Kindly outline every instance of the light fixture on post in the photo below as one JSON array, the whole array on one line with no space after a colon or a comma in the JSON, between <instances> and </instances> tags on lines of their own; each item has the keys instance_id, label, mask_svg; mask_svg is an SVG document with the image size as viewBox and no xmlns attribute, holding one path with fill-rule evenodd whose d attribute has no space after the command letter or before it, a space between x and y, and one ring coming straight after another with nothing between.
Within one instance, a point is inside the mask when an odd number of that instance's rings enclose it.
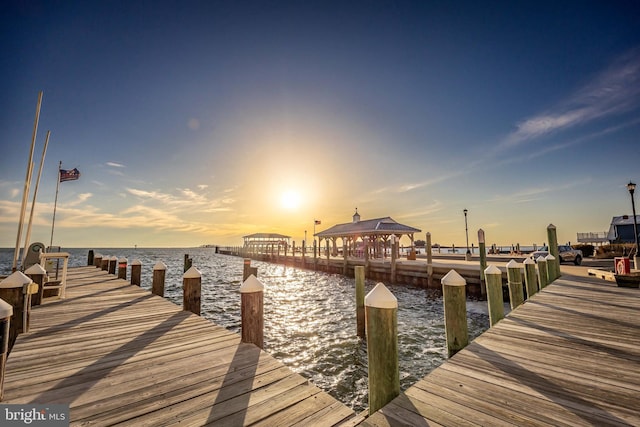
<instances>
[{"instance_id":1,"label":"light fixture on post","mask_svg":"<svg viewBox=\"0 0 640 427\"><path fill-rule=\"evenodd\" d=\"M634 268L639 269L638 252L640 249L638 242L638 234L636 216L634 197L635 187L636 189L636 184L630 181L627 185L627 188L630 194L632 206L633 221L633 225L635 242L635 248L636 250L634 256Z\"/></svg>"},{"instance_id":2,"label":"light fixture on post","mask_svg":"<svg viewBox=\"0 0 640 427\"><path fill-rule=\"evenodd\" d=\"M465 224L466 244L466 252L465 259L468 261L472 260L471 259L471 253L469 247L468 228L467 217L468 211L469 210L465 209L463 211L465 219Z\"/></svg>"}]
</instances>

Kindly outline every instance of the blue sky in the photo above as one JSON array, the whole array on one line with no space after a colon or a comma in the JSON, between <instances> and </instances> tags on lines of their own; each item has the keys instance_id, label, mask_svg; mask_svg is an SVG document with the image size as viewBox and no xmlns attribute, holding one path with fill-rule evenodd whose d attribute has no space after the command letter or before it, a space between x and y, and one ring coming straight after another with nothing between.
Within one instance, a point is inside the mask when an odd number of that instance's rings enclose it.
<instances>
[{"instance_id":1,"label":"blue sky","mask_svg":"<svg viewBox=\"0 0 640 427\"><path fill-rule=\"evenodd\" d=\"M463 209L467 208L471 242L482 227L490 244L543 243L548 223L557 225L560 242L575 241L577 232L605 231L612 216L631 212L627 181L640 181L640 5L637 1L337 2L220 1L192 2L7 2L1 9L0 150L0 246L14 246L38 91L44 91L35 155L37 170L47 129L52 133L36 205L33 238L49 243L58 162L81 171L81 179L60 185L54 243L67 247L190 246L208 243L241 244L241 236L256 232L283 232L299 242L317 219L323 221L317 230L350 220L356 206L364 219L385 216L432 233L434 243L465 244Z\"/></svg>"}]
</instances>

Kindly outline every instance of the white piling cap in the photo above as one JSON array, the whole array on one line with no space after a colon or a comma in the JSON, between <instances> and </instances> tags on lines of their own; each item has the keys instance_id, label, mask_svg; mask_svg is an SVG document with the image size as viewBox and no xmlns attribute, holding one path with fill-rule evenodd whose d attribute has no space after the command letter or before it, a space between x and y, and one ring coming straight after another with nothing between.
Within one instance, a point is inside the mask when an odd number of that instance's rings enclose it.
<instances>
[{"instance_id":1,"label":"white piling cap","mask_svg":"<svg viewBox=\"0 0 640 427\"><path fill-rule=\"evenodd\" d=\"M165 270L167 269L167 265L163 262L162 261L158 261L154 266L153 269L154 271L159 270Z\"/></svg>"},{"instance_id":2,"label":"white piling cap","mask_svg":"<svg viewBox=\"0 0 640 427\"><path fill-rule=\"evenodd\" d=\"M196 267L192 266L184 273L183 278L184 279L189 279L200 278L202 277L201 273Z\"/></svg>"},{"instance_id":3,"label":"white piling cap","mask_svg":"<svg viewBox=\"0 0 640 427\"><path fill-rule=\"evenodd\" d=\"M516 268L520 268L520 264L514 260L512 258L506 265L507 268L511 268L512 269Z\"/></svg>"},{"instance_id":4,"label":"white piling cap","mask_svg":"<svg viewBox=\"0 0 640 427\"><path fill-rule=\"evenodd\" d=\"M478 232L478 242L481 243L485 243L485 234L483 229L479 229Z\"/></svg>"},{"instance_id":5,"label":"white piling cap","mask_svg":"<svg viewBox=\"0 0 640 427\"><path fill-rule=\"evenodd\" d=\"M99 253L96 253L94 256L94 258L103 258L103 255Z\"/></svg>"},{"instance_id":6,"label":"white piling cap","mask_svg":"<svg viewBox=\"0 0 640 427\"><path fill-rule=\"evenodd\" d=\"M466 286L466 280L459 274L454 270L450 270L441 280L441 283L447 286Z\"/></svg>"},{"instance_id":7,"label":"white piling cap","mask_svg":"<svg viewBox=\"0 0 640 427\"><path fill-rule=\"evenodd\" d=\"M242 284L240 287L240 292L243 293L264 292L264 286L252 273Z\"/></svg>"},{"instance_id":8,"label":"white piling cap","mask_svg":"<svg viewBox=\"0 0 640 427\"><path fill-rule=\"evenodd\" d=\"M0 319L4 319L8 318L13 315L13 306L1 299L0 300Z\"/></svg>"},{"instance_id":9,"label":"white piling cap","mask_svg":"<svg viewBox=\"0 0 640 427\"><path fill-rule=\"evenodd\" d=\"M26 274L37 275L42 275L46 274L46 271L40 264L36 263L30 267L26 270L25 271Z\"/></svg>"},{"instance_id":10,"label":"white piling cap","mask_svg":"<svg viewBox=\"0 0 640 427\"><path fill-rule=\"evenodd\" d=\"M20 271L16 271L6 278L0 282L0 288L16 288L21 287L26 284L32 283L32 280Z\"/></svg>"},{"instance_id":11,"label":"white piling cap","mask_svg":"<svg viewBox=\"0 0 640 427\"><path fill-rule=\"evenodd\" d=\"M529 257L524 260L523 264L527 265L531 264L535 264L535 260L534 262L533 258Z\"/></svg>"},{"instance_id":12,"label":"white piling cap","mask_svg":"<svg viewBox=\"0 0 640 427\"><path fill-rule=\"evenodd\" d=\"M117 256L113 255L115 256L113 256L110 258L112 261L116 261L118 260Z\"/></svg>"},{"instance_id":13,"label":"white piling cap","mask_svg":"<svg viewBox=\"0 0 640 427\"><path fill-rule=\"evenodd\" d=\"M556 229L556 226L552 224L548 224L550 225L546 228L549 229Z\"/></svg>"},{"instance_id":14,"label":"white piling cap","mask_svg":"<svg viewBox=\"0 0 640 427\"><path fill-rule=\"evenodd\" d=\"M120 263L126 263L128 262L127 258L123 257L122 257L117 261Z\"/></svg>"},{"instance_id":15,"label":"white piling cap","mask_svg":"<svg viewBox=\"0 0 640 427\"><path fill-rule=\"evenodd\" d=\"M493 265L489 265L485 270L484 269L485 275L490 274L494 274L501 275L502 273L500 269L496 266L492 264Z\"/></svg>"},{"instance_id":16,"label":"white piling cap","mask_svg":"<svg viewBox=\"0 0 640 427\"><path fill-rule=\"evenodd\" d=\"M365 306L377 308L397 308L398 306L397 299L388 289L381 281L365 296Z\"/></svg>"},{"instance_id":17,"label":"white piling cap","mask_svg":"<svg viewBox=\"0 0 640 427\"><path fill-rule=\"evenodd\" d=\"M134 265L142 265L142 262L138 259L134 259L131 263L132 267Z\"/></svg>"},{"instance_id":18,"label":"white piling cap","mask_svg":"<svg viewBox=\"0 0 640 427\"><path fill-rule=\"evenodd\" d=\"M540 256L535 260L538 262L546 262L546 258L542 256Z\"/></svg>"},{"instance_id":19,"label":"white piling cap","mask_svg":"<svg viewBox=\"0 0 640 427\"><path fill-rule=\"evenodd\" d=\"M549 253L545 258L547 261L554 261L556 259L553 255Z\"/></svg>"}]
</instances>

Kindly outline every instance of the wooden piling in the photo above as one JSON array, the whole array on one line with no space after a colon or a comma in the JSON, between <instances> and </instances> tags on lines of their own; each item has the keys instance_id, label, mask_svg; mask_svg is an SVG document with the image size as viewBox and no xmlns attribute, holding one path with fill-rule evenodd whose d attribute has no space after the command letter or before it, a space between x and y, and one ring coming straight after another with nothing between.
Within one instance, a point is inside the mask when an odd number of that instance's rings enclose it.
<instances>
[{"instance_id":1,"label":"wooden piling","mask_svg":"<svg viewBox=\"0 0 640 427\"><path fill-rule=\"evenodd\" d=\"M547 262L548 282L549 284L559 277L560 276L556 276L557 271L559 271L556 267L556 265L560 263L558 263L558 258L554 257L553 255L549 253L545 258Z\"/></svg>"},{"instance_id":2,"label":"wooden piling","mask_svg":"<svg viewBox=\"0 0 640 427\"><path fill-rule=\"evenodd\" d=\"M108 273L114 275L116 274L116 267L118 259L115 255L111 257L108 262Z\"/></svg>"},{"instance_id":3,"label":"wooden piling","mask_svg":"<svg viewBox=\"0 0 640 427\"><path fill-rule=\"evenodd\" d=\"M530 299L538 290L538 286L535 261L531 258L526 258L523 263L525 268L525 284L527 292L527 299Z\"/></svg>"},{"instance_id":4,"label":"wooden piling","mask_svg":"<svg viewBox=\"0 0 640 427\"><path fill-rule=\"evenodd\" d=\"M0 282L0 298L12 306L12 310L14 315L9 327L8 342L8 352L9 354L19 333L25 332L27 328L30 309L30 304L25 304L25 299L29 294L25 290L25 286L31 284L32 280L20 271L16 271L1 281Z\"/></svg>"},{"instance_id":5,"label":"wooden piling","mask_svg":"<svg viewBox=\"0 0 640 427\"><path fill-rule=\"evenodd\" d=\"M398 305L395 297L382 283L378 283L374 288L365 298L366 328L368 363L369 409L370 415L377 411L399 395L400 391L397 332L397 313Z\"/></svg>"},{"instance_id":6,"label":"wooden piling","mask_svg":"<svg viewBox=\"0 0 640 427\"><path fill-rule=\"evenodd\" d=\"M132 285L141 286L141 276L142 264L140 260L138 259L134 259L131 263L131 283Z\"/></svg>"},{"instance_id":7,"label":"wooden piling","mask_svg":"<svg viewBox=\"0 0 640 427\"><path fill-rule=\"evenodd\" d=\"M183 274L183 310L191 312L199 316L201 312L201 274L199 270L193 266Z\"/></svg>"},{"instance_id":8,"label":"wooden piling","mask_svg":"<svg viewBox=\"0 0 640 427\"><path fill-rule=\"evenodd\" d=\"M13 306L0 298L0 401L3 401L5 369L9 348L10 322L13 313Z\"/></svg>"},{"instance_id":9,"label":"wooden piling","mask_svg":"<svg viewBox=\"0 0 640 427\"><path fill-rule=\"evenodd\" d=\"M556 260L560 260L558 244L557 237L557 232L556 228L553 224L549 224L547 228L547 233L549 249L549 253L554 256ZM561 275L559 262L553 265L554 270L553 280L549 280L548 283L560 277Z\"/></svg>"},{"instance_id":10,"label":"wooden piling","mask_svg":"<svg viewBox=\"0 0 640 427\"><path fill-rule=\"evenodd\" d=\"M91 266L94 265L94 250L89 250L87 260L87 266Z\"/></svg>"},{"instance_id":11,"label":"wooden piling","mask_svg":"<svg viewBox=\"0 0 640 427\"><path fill-rule=\"evenodd\" d=\"M443 297L445 321L446 342L447 346L448 357L452 356L468 344L468 331L466 311L466 280L454 270L450 270L441 280L443 291Z\"/></svg>"},{"instance_id":12,"label":"wooden piling","mask_svg":"<svg viewBox=\"0 0 640 427\"><path fill-rule=\"evenodd\" d=\"M121 279L126 280L128 260L126 258L122 257L118 260L118 278Z\"/></svg>"},{"instance_id":13,"label":"wooden piling","mask_svg":"<svg viewBox=\"0 0 640 427\"><path fill-rule=\"evenodd\" d=\"M541 256L537 258L539 289L541 290L548 285L548 272L546 258Z\"/></svg>"},{"instance_id":14,"label":"wooden piling","mask_svg":"<svg viewBox=\"0 0 640 427\"><path fill-rule=\"evenodd\" d=\"M396 283L397 266L396 265L398 253L397 246L397 236L391 234L390 238L391 242L391 260L390 279L391 283Z\"/></svg>"},{"instance_id":15,"label":"wooden piling","mask_svg":"<svg viewBox=\"0 0 640 427\"><path fill-rule=\"evenodd\" d=\"M480 270L480 280L481 298L487 298L486 279L484 274L487 268L486 248L485 239L485 234L482 228L477 231L479 246Z\"/></svg>"},{"instance_id":16,"label":"wooden piling","mask_svg":"<svg viewBox=\"0 0 640 427\"><path fill-rule=\"evenodd\" d=\"M243 274L242 283L247 280L250 275L254 275L257 279L258 276L257 267L251 267L251 259L247 258L246 257L243 261Z\"/></svg>"},{"instance_id":17,"label":"wooden piling","mask_svg":"<svg viewBox=\"0 0 640 427\"><path fill-rule=\"evenodd\" d=\"M187 272L192 266L192 258L189 258L189 255L187 254L184 255L183 269L183 273Z\"/></svg>"},{"instance_id":18,"label":"wooden piling","mask_svg":"<svg viewBox=\"0 0 640 427\"><path fill-rule=\"evenodd\" d=\"M158 261L153 268L152 290L152 294L163 297L164 296L165 278L167 266L162 261Z\"/></svg>"},{"instance_id":19,"label":"wooden piling","mask_svg":"<svg viewBox=\"0 0 640 427\"><path fill-rule=\"evenodd\" d=\"M42 302L44 288L43 290L43 286L45 281L46 274L46 270L39 264L34 264L25 271L25 273L34 283L38 285L38 289L36 293L32 296L31 301L31 305L34 306L40 305Z\"/></svg>"},{"instance_id":20,"label":"wooden piling","mask_svg":"<svg viewBox=\"0 0 640 427\"><path fill-rule=\"evenodd\" d=\"M425 249L427 256L427 287L432 289L433 283L433 263L432 248L431 233L427 231L426 236L426 244Z\"/></svg>"},{"instance_id":21,"label":"wooden piling","mask_svg":"<svg viewBox=\"0 0 640 427\"><path fill-rule=\"evenodd\" d=\"M262 349L264 346L264 326L263 303L264 286L254 275L250 275L243 283L240 288L241 296L241 341L245 343L251 343Z\"/></svg>"},{"instance_id":22,"label":"wooden piling","mask_svg":"<svg viewBox=\"0 0 640 427\"><path fill-rule=\"evenodd\" d=\"M98 254L100 253L96 254L95 253L93 265L98 268L101 268L102 266L102 261L103 257L102 254Z\"/></svg>"},{"instance_id":23,"label":"wooden piling","mask_svg":"<svg viewBox=\"0 0 640 427\"><path fill-rule=\"evenodd\" d=\"M512 259L506 264L507 270L508 284L510 299L510 304L512 310L516 308L524 302L522 277L520 264Z\"/></svg>"},{"instance_id":24,"label":"wooden piling","mask_svg":"<svg viewBox=\"0 0 640 427\"><path fill-rule=\"evenodd\" d=\"M365 266L354 266L355 284L356 309L357 331L357 336L361 338L365 338L365 309L364 305L365 295Z\"/></svg>"},{"instance_id":25,"label":"wooden piling","mask_svg":"<svg viewBox=\"0 0 640 427\"><path fill-rule=\"evenodd\" d=\"M486 280L487 294L487 301L489 314L490 326L494 326L499 321L504 318L504 308L502 286L502 271L494 265L491 265L484 270L484 276Z\"/></svg>"},{"instance_id":26,"label":"wooden piling","mask_svg":"<svg viewBox=\"0 0 640 427\"><path fill-rule=\"evenodd\" d=\"M101 259L101 264L100 266L102 271L106 271L108 272L110 260L110 257L108 256L103 256Z\"/></svg>"}]
</instances>

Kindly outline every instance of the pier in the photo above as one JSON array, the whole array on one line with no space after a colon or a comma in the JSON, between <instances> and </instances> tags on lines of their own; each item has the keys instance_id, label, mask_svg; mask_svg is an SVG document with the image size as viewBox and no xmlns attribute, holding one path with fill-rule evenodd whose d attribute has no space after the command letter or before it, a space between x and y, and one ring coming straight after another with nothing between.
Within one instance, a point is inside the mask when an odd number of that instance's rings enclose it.
<instances>
[{"instance_id":1,"label":"pier","mask_svg":"<svg viewBox=\"0 0 640 427\"><path fill-rule=\"evenodd\" d=\"M457 426L572 426L579 425L640 426L638 399L640 393L640 329L638 322L640 295L638 289L620 288L609 282L591 278L565 275L545 288L421 380L363 422L362 426L429 426L434 425Z\"/></svg>"},{"instance_id":2,"label":"pier","mask_svg":"<svg viewBox=\"0 0 640 427\"><path fill-rule=\"evenodd\" d=\"M64 403L70 405L71 425L111 425L121 423L139 426L173 425L179 423L189 425L353 425L358 419L354 412L254 345L241 343L240 336L107 272L95 267L69 268L66 298L33 307L30 332L20 335L7 361L3 403L38 404Z\"/></svg>"}]
</instances>

